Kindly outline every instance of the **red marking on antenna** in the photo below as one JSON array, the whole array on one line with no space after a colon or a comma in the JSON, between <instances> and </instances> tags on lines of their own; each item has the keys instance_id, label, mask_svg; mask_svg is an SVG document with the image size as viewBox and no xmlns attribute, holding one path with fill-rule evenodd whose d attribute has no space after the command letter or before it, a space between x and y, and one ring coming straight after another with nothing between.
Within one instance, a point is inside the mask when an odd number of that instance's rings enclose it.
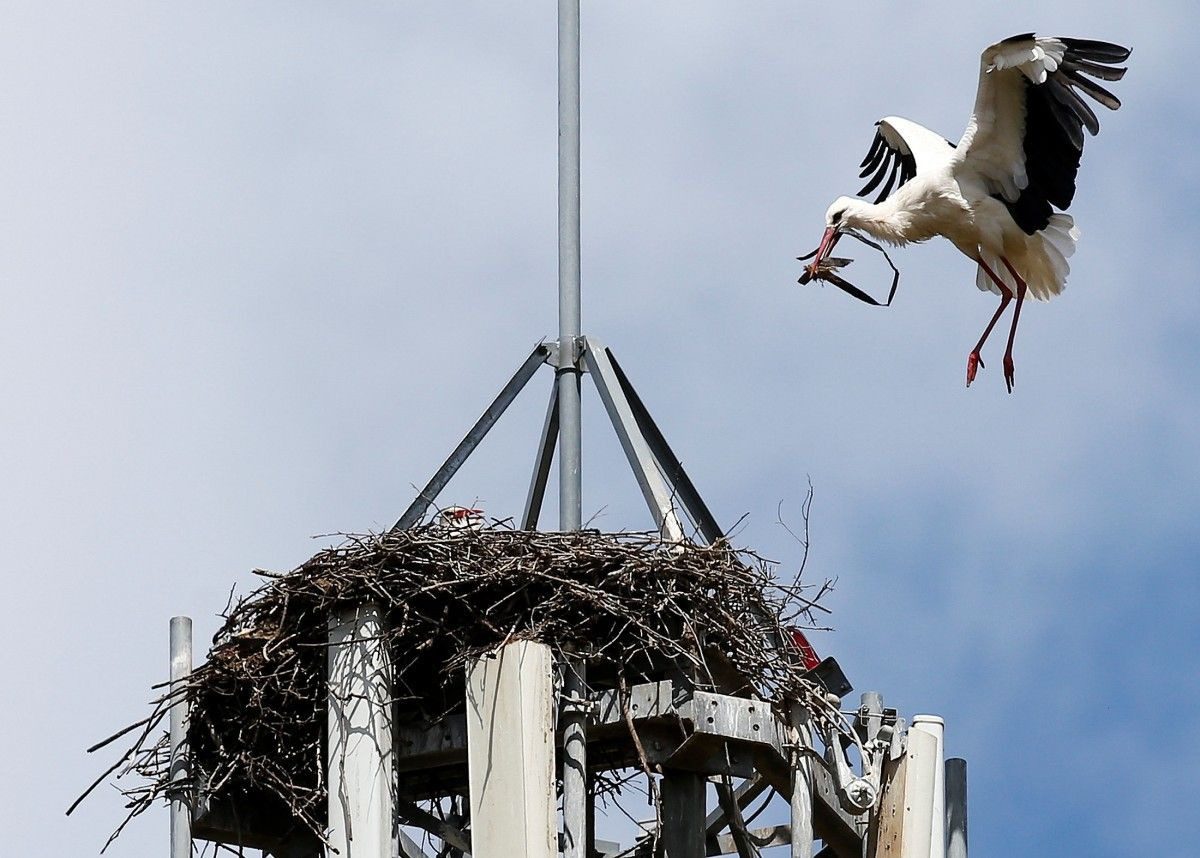
<instances>
[{"instance_id":1,"label":"red marking on antenna","mask_svg":"<svg viewBox=\"0 0 1200 858\"><path fill-rule=\"evenodd\" d=\"M803 632L798 628L792 626L789 630L792 637L792 642L800 654L806 670L814 670L821 662L821 660Z\"/></svg>"}]
</instances>

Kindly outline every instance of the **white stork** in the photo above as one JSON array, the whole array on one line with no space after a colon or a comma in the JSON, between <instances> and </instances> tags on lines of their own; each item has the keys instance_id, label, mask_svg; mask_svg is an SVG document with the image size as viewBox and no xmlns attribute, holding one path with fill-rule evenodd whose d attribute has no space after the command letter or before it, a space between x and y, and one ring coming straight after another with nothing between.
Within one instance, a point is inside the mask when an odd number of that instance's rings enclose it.
<instances>
[{"instance_id":1,"label":"white stork","mask_svg":"<svg viewBox=\"0 0 1200 858\"><path fill-rule=\"evenodd\" d=\"M884 183L874 204L844 196L835 200L826 213L826 228L810 270L815 273L844 230L857 230L897 246L942 235L978 264L976 286L1000 295L1000 305L968 358L966 374L968 387L983 364L979 351L1015 294L1016 303L1004 359L1005 380L1010 394L1013 386L1012 347L1025 294L1044 301L1062 292L1079 232L1071 216L1057 212L1071 206L1086 129L1095 136L1100 124L1082 94L1115 111L1120 100L1093 80L1118 81L1127 69L1115 66L1129 57L1130 49L1102 41L1041 37L1031 33L1010 37L984 50L974 111L957 146L914 121L889 116L876 123L878 129L860 175L872 176L858 195L865 196Z\"/></svg>"}]
</instances>

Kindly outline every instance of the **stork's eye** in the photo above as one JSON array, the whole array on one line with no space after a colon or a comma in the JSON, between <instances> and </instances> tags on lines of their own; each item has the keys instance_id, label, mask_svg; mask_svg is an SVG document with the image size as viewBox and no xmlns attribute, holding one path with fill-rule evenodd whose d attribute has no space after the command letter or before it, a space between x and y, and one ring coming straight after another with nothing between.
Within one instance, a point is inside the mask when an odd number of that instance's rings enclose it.
<instances>
[{"instance_id":1,"label":"stork's eye","mask_svg":"<svg viewBox=\"0 0 1200 858\"><path fill-rule=\"evenodd\" d=\"M834 213L832 217L832 224L838 224L842 220L843 212L839 210Z\"/></svg>"}]
</instances>

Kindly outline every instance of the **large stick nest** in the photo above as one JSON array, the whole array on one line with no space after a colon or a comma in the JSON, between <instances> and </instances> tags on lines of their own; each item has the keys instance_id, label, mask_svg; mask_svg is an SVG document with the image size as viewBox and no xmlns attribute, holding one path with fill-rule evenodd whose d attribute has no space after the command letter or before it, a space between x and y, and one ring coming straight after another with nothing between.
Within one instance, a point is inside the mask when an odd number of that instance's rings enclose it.
<instances>
[{"instance_id":1,"label":"large stick nest","mask_svg":"<svg viewBox=\"0 0 1200 858\"><path fill-rule=\"evenodd\" d=\"M338 608L368 600L380 606L386 616L386 643L392 656L398 717L421 722L463 709L465 663L512 640L534 639L589 660L589 683L599 687L649 680L668 668L685 669L704 683L732 665L754 693L780 705L812 693L801 662L790 649L789 626L811 626L811 612L826 586L806 599L798 580L780 582L773 563L726 545L665 544L657 534L543 533L496 527L478 530L428 526L408 531L348 538L286 574L258 571L265 583L228 612L208 657L188 679L157 700L150 716L95 747L137 730L135 742L98 784L114 773L137 782L122 789L132 819L170 791L166 741L160 727L173 702L185 695L189 702L193 782L185 785L231 803L269 802L318 833L323 825L325 799L322 768L326 704L325 669L329 618Z\"/></svg>"}]
</instances>

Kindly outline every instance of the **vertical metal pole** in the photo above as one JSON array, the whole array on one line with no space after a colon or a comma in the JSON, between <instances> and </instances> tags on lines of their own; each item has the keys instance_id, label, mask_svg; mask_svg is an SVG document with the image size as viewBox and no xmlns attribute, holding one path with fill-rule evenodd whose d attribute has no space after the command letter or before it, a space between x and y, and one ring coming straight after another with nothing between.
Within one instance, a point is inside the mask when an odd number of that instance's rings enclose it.
<instances>
[{"instance_id":1,"label":"vertical metal pole","mask_svg":"<svg viewBox=\"0 0 1200 858\"><path fill-rule=\"evenodd\" d=\"M808 711L802 703L795 703L792 707L789 718L796 747L793 766L792 791L790 798L791 858L810 858L813 854L813 795L814 791L811 750L813 745L812 730Z\"/></svg>"},{"instance_id":2,"label":"vertical metal pole","mask_svg":"<svg viewBox=\"0 0 1200 858\"><path fill-rule=\"evenodd\" d=\"M189 704L186 697L177 697L171 707L169 719L169 740L170 744L169 777L171 785L170 800L170 822L171 858L189 858L191 851L191 803L188 788L190 769L186 743L189 717ZM184 615L170 619L169 635L171 692L177 694L182 683L186 681L192 671L192 620Z\"/></svg>"},{"instance_id":3,"label":"vertical metal pole","mask_svg":"<svg viewBox=\"0 0 1200 858\"><path fill-rule=\"evenodd\" d=\"M557 372L559 429L559 489L560 531L579 531L582 521L581 450L581 381L579 348L581 333L580 212L580 0L558 0L558 72L559 364ZM588 802L586 736L586 667L582 660L574 659L565 666L563 726L563 796L564 858L587 858Z\"/></svg>"},{"instance_id":4,"label":"vertical metal pole","mask_svg":"<svg viewBox=\"0 0 1200 858\"><path fill-rule=\"evenodd\" d=\"M577 531L581 525L581 408L578 342L581 332L580 241L580 70L579 66L580 0L559 0L558 87L559 291L559 365L558 369L560 446L560 530Z\"/></svg>"},{"instance_id":5,"label":"vertical metal pole","mask_svg":"<svg viewBox=\"0 0 1200 858\"><path fill-rule=\"evenodd\" d=\"M967 858L968 852L967 819L967 769L966 760L961 758L950 758L945 763L946 826L947 840L947 858Z\"/></svg>"},{"instance_id":6,"label":"vertical metal pole","mask_svg":"<svg viewBox=\"0 0 1200 858\"><path fill-rule=\"evenodd\" d=\"M702 775L690 772L667 769L662 780L662 794L663 822L662 841L664 858L704 858L706 851L705 837L706 797L706 778Z\"/></svg>"},{"instance_id":7,"label":"vertical metal pole","mask_svg":"<svg viewBox=\"0 0 1200 858\"><path fill-rule=\"evenodd\" d=\"M381 637L384 631L380 608L370 603L338 609L329 619L327 762L327 841L340 858L392 858L394 807L391 665L386 646Z\"/></svg>"},{"instance_id":8,"label":"vertical metal pole","mask_svg":"<svg viewBox=\"0 0 1200 858\"><path fill-rule=\"evenodd\" d=\"M587 705L586 665L582 659L569 658L563 666L563 682L560 701L560 721L562 728L562 753L564 858L588 858L588 831L589 827L586 738Z\"/></svg>"}]
</instances>

